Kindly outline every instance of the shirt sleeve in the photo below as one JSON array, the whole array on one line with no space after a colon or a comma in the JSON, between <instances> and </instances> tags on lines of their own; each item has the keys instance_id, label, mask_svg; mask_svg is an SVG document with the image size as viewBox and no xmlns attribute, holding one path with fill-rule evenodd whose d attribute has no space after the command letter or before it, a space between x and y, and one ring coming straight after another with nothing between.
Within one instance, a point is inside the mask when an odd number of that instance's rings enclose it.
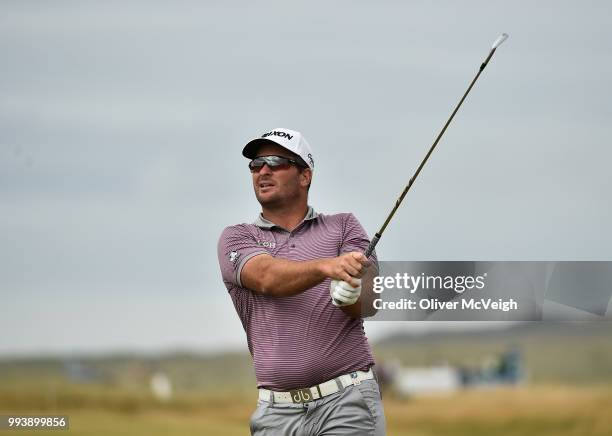
<instances>
[{"instance_id":1,"label":"shirt sleeve","mask_svg":"<svg viewBox=\"0 0 612 436\"><path fill-rule=\"evenodd\" d=\"M264 248L257 244L255 236L247 230L246 225L235 225L224 229L219 239L217 248L220 267L223 280L228 290L235 286L243 287L240 278L241 271L247 261L253 257L260 254L269 254Z\"/></svg>"},{"instance_id":2,"label":"shirt sleeve","mask_svg":"<svg viewBox=\"0 0 612 436\"><path fill-rule=\"evenodd\" d=\"M340 252L345 253L353 251L357 251L365 253L369 245L370 241L367 234L360 223L352 213L349 213L345 215L343 230L343 240ZM374 250L368 259L372 262L372 264L378 272L378 264L376 252Z\"/></svg>"}]
</instances>

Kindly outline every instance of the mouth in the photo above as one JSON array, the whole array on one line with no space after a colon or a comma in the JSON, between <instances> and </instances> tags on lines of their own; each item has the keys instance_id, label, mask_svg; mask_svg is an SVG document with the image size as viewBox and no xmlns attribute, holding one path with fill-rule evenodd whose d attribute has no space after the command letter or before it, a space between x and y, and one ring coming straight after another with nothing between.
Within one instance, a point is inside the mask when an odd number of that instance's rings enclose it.
<instances>
[{"instance_id":1,"label":"mouth","mask_svg":"<svg viewBox=\"0 0 612 436\"><path fill-rule=\"evenodd\" d=\"M274 185L275 184L269 181L262 181L258 183L258 185L259 189L263 191L263 190L271 189Z\"/></svg>"}]
</instances>

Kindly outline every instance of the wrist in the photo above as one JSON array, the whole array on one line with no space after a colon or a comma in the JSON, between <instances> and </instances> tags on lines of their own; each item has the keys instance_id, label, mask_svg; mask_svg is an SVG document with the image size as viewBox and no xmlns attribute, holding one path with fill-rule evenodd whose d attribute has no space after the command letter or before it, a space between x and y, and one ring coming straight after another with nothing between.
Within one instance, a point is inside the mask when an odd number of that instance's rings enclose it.
<instances>
[{"instance_id":1,"label":"wrist","mask_svg":"<svg viewBox=\"0 0 612 436\"><path fill-rule=\"evenodd\" d=\"M331 277L330 262L331 259L327 258L323 258L321 259L317 259L315 262L315 269L322 280L325 280L326 278Z\"/></svg>"}]
</instances>

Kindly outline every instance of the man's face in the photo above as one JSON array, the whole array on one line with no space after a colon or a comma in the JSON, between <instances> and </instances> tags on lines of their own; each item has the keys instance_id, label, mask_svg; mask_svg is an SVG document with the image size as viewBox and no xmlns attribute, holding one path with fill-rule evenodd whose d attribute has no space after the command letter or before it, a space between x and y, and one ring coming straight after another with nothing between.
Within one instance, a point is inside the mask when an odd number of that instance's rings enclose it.
<instances>
[{"instance_id":1,"label":"man's face","mask_svg":"<svg viewBox=\"0 0 612 436\"><path fill-rule=\"evenodd\" d=\"M252 173L252 177L255 194L257 199L262 206L271 207L277 206L289 203L300 197L300 195L307 195L307 187L310 183L312 172L308 169L302 169L294 165L288 167L283 169L271 169L265 164L259 171ZM295 159L295 155L280 146L273 144L264 144L259 148L256 157L273 155L285 157L291 159Z\"/></svg>"}]
</instances>

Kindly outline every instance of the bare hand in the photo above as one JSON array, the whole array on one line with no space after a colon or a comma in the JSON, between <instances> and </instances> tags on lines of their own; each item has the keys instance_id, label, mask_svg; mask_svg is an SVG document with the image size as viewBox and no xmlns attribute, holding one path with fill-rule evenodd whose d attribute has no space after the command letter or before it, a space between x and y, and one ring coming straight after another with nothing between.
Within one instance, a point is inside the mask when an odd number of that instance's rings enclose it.
<instances>
[{"instance_id":1,"label":"bare hand","mask_svg":"<svg viewBox=\"0 0 612 436\"><path fill-rule=\"evenodd\" d=\"M344 281L355 287L359 286L359 282L353 279L362 277L370 263L363 253L357 252L356 251L343 254L335 258L326 259L324 266L324 274L328 277L335 280Z\"/></svg>"}]
</instances>

